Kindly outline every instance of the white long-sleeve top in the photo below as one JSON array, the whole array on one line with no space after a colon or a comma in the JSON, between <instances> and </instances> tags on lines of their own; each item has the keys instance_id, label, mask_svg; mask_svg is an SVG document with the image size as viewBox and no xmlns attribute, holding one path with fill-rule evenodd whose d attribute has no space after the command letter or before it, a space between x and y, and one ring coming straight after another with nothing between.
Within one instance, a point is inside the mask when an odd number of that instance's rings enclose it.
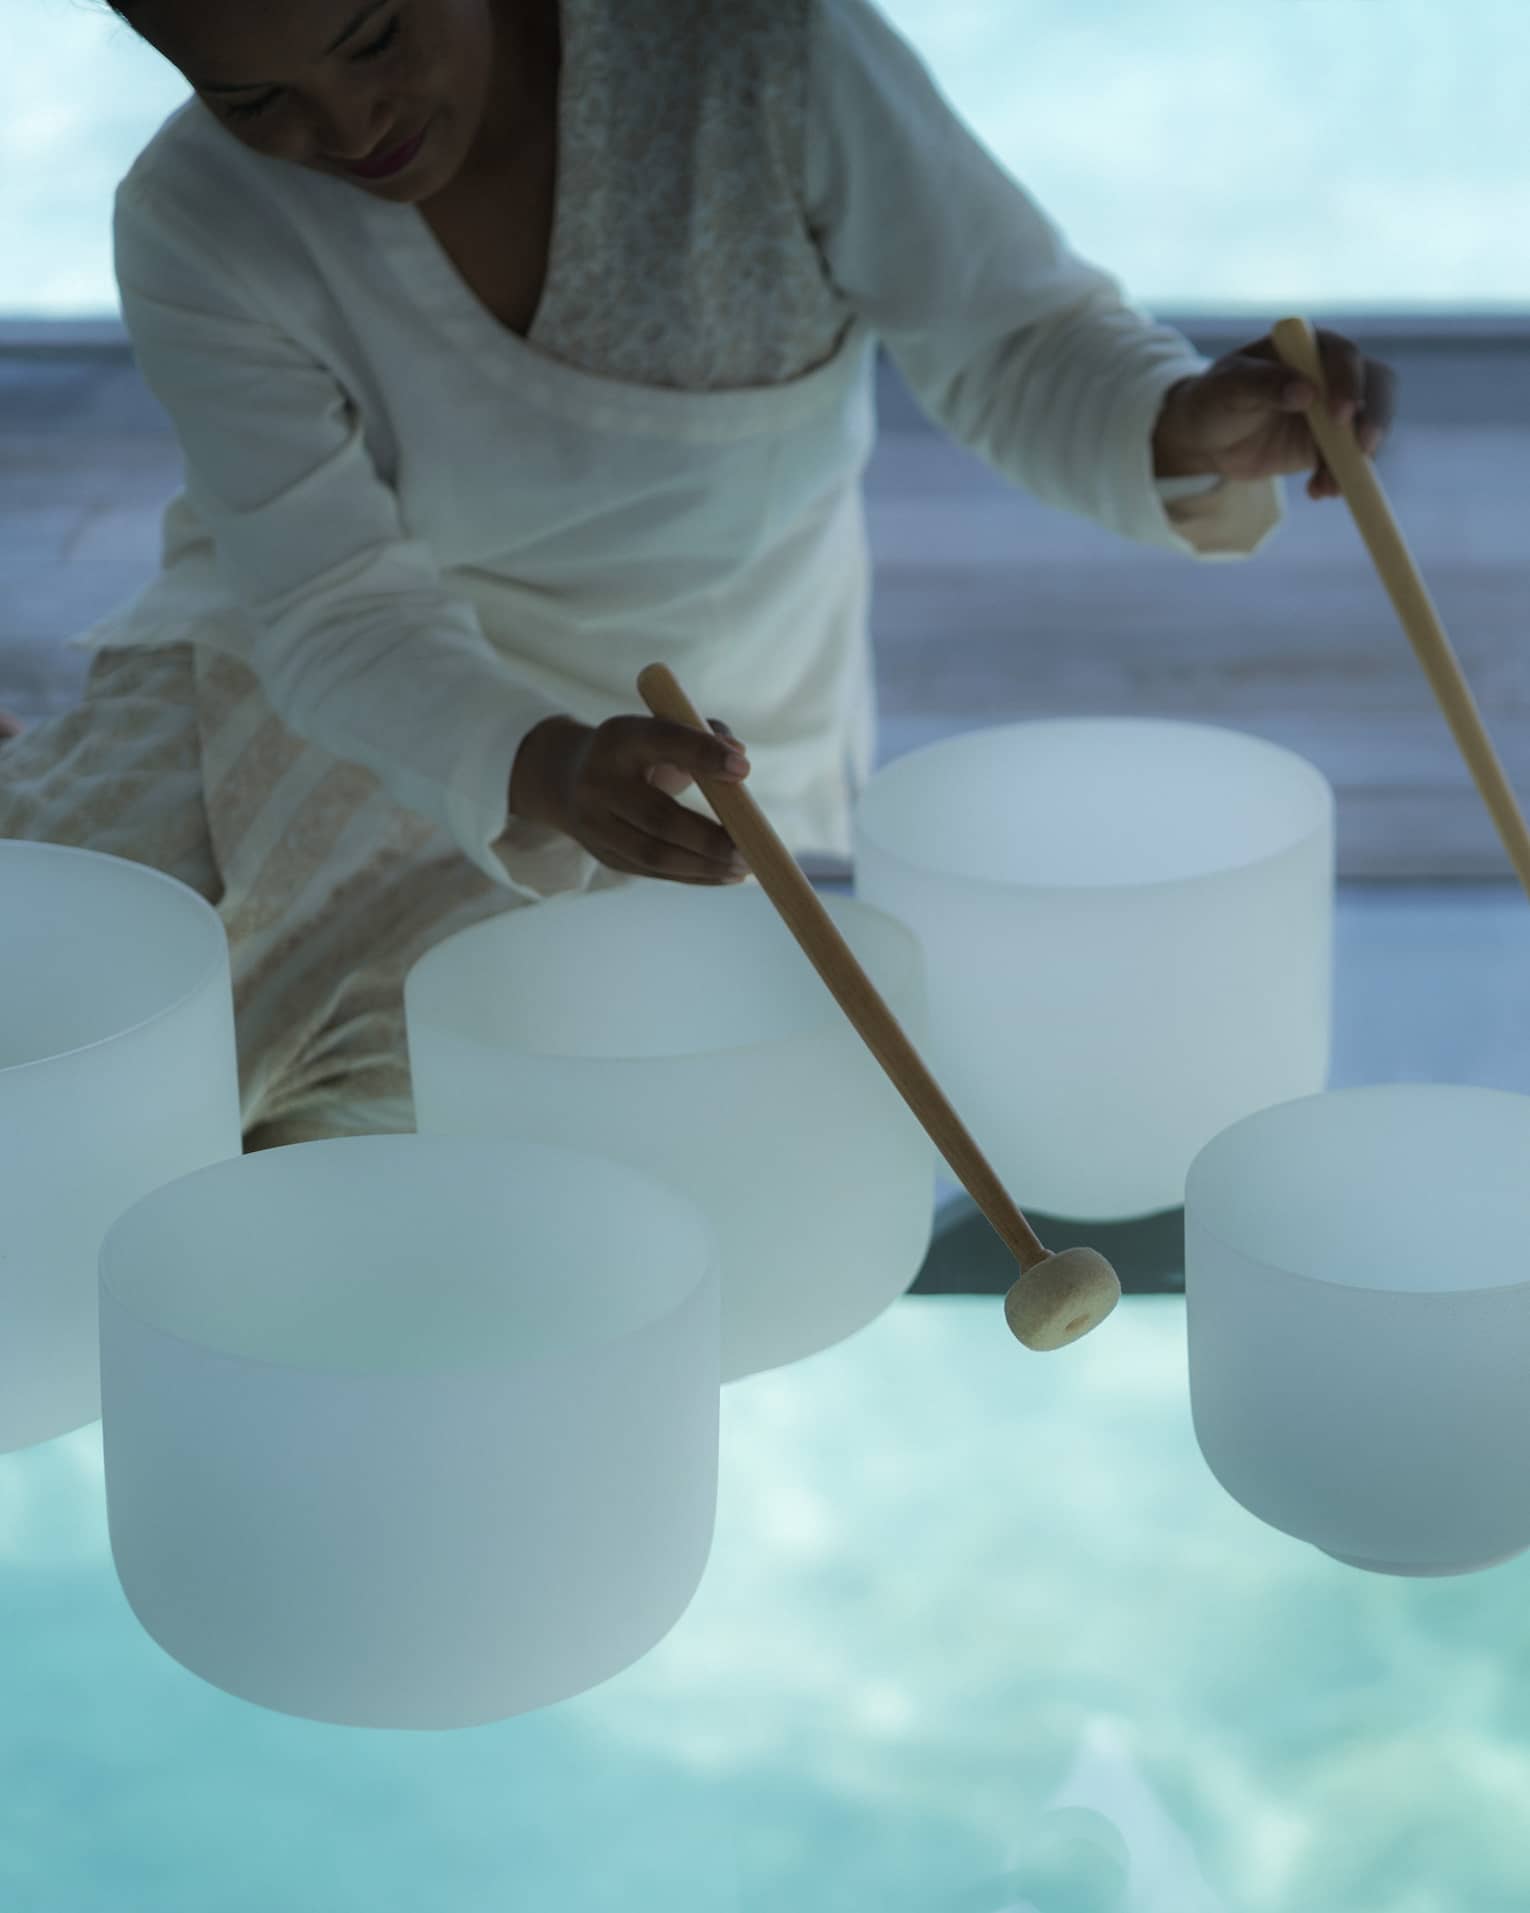
<instances>
[{"instance_id":1,"label":"white long-sleeve top","mask_svg":"<svg viewBox=\"0 0 1530 1913\"><path fill-rule=\"evenodd\" d=\"M873 714L860 479L872 442L873 344L880 338L932 418L1017 485L1134 540L1203 557L1253 551L1281 516L1277 484L1227 485L1183 501L1151 474L1151 432L1167 388L1207 362L1127 303L1112 278L1076 256L1024 191L965 128L912 52L867 0L563 0L559 191L547 289L528 338L514 338L473 297L417 211L244 148L194 99L167 120L117 189L114 244L123 315L144 377L170 414L185 456L185 487L166 510L162 574L83 643L206 643L244 656L287 725L313 744L374 771L397 801L439 824L491 877L530 896L581 883L593 866L577 847L508 818L509 771L526 732L557 711L591 722L636 709L635 671L655 656L673 662L702 709L725 714L752 749L755 792L796 850L849 848L849 804L870 763Z\"/></svg>"}]
</instances>

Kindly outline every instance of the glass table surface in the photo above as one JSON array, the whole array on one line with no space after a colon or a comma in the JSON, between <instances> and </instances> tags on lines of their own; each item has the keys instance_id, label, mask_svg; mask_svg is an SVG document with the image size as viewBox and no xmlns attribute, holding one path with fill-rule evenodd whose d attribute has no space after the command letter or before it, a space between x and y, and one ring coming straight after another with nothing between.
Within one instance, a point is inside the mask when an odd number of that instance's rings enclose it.
<instances>
[{"instance_id":1,"label":"glass table surface","mask_svg":"<svg viewBox=\"0 0 1530 1913\"><path fill-rule=\"evenodd\" d=\"M1263 1525L1225 1495L1199 1456L1190 1422L1183 1296L1129 1294L1102 1328L1067 1350L1036 1355L1010 1338L995 1297L909 1296L844 1345L725 1390L716 1545L698 1595L672 1634L620 1677L564 1705L474 1730L434 1734L343 1729L285 1717L235 1699L186 1672L143 1633L122 1596L107 1549L99 1424L0 1460L0 1906L8 1913L640 1913L1439 1913L1521 1913L1530 1903L1530 1704L1530 1557L1457 1580L1411 1581L1365 1575Z\"/></svg>"}]
</instances>

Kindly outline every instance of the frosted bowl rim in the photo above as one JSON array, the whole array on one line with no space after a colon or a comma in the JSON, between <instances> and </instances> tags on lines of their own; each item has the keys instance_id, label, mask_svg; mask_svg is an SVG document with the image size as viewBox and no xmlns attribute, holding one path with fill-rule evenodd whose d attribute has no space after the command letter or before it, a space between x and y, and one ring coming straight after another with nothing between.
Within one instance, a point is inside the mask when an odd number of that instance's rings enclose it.
<instances>
[{"instance_id":1,"label":"frosted bowl rim","mask_svg":"<svg viewBox=\"0 0 1530 1913\"><path fill-rule=\"evenodd\" d=\"M509 1137L413 1132L336 1136L206 1163L142 1194L117 1215L103 1235L97 1258L97 1286L119 1311L149 1333L190 1350L201 1360L234 1361L247 1368L359 1385L385 1379L404 1385L416 1385L455 1375L487 1372L487 1363L463 1362L385 1370L329 1367L272 1358L229 1349L164 1324L130 1300L109 1271L108 1254L132 1218L194 1181L245 1174L271 1174L270 1162L294 1150L383 1154L376 1146L405 1144L442 1154L504 1157L506 1150L532 1156L599 1162L654 1191L695 1225L702 1252L698 1274L668 1305L617 1336L590 1335L525 1360L493 1366L508 1374L533 1370L549 1361L566 1360L581 1348L632 1339L674 1318L709 1286L721 1297L721 1255L715 1225L694 1198L638 1167L595 1151ZM253 1171L239 1167L259 1159L262 1168Z\"/></svg>"},{"instance_id":2,"label":"frosted bowl rim","mask_svg":"<svg viewBox=\"0 0 1530 1913\"><path fill-rule=\"evenodd\" d=\"M148 882L156 883L177 894L178 902L200 917L214 944L209 960L182 994L138 1021L91 1041L17 1063L0 1064L0 1083L30 1070L41 1070L76 1059L139 1035L182 1010L225 970L229 960L227 934L215 907L189 885L154 866L82 846L5 839L0 841L0 860L21 851L56 855L59 860L89 858L125 868Z\"/></svg>"},{"instance_id":3,"label":"frosted bowl rim","mask_svg":"<svg viewBox=\"0 0 1530 1913\"><path fill-rule=\"evenodd\" d=\"M1341 1100L1381 1100L1402 1094L1423 1101L1436 1093L1456 1100L1513 1102L1530 1108L1530 1094L1478 1084L1445 1084L1424 1080L1358 1084L1318 1091L1265 1106L1225 1126L1198 1151L1186 1171L1184 1204L1188 1262L1188 1234L1191 1226L1192 1184L1207 1158L1224 1145L1230 1147L1241 1132L1257 1128L1279 1113L1304 1105L1331 1104ZM1194 1226L1214 1239L1244 1263L1286 1283L1299 1283L1343 1294L1357 1293L1384 1296L1388 1304L1400 1307L1436 1302L1443 1293L1453 1299L1482 1295L1510 1295L1530 1285L1530 1269L1520 1281L1453 1286L1448 1292L1437 1289L1380 1289L1370 1284L1339 1281L1260 1256L1233 1239L1216 1220L1208 1221L1203 1212L1196 1217ZM1187 1295L1190 1275L1186 1268Z\"/></svg>"},{"instance_id":4,"label":"frosted bowl rim","mask_svg":"<svg viewBox=\"0 0 1530 1913\"><path fill-rule=\"evenodd\" d=\"M578 1053L475 1037L484 1047L571 1067L649 1069L661 1064L692 1063L705 1059L739 1059L767 1053L785 1045L843 1030L865 1045L848 1016L825 986L823 1018L805 1023L787 1034L754 1042L644 1055ZM418 987L415 981L444 949L496 931L507 935L532 912L511 908L469 925L434 944L412 965L403 982L407 1024L417 1022L455 1040L465 1040L459 1029L436 1014L411 1010L411 998ZM839 906L884 926L907 959L907 985L922 1009L927 989L927 965L922 943L910 926L883 908L855 896L819 897L831 917ZM560 894L534 907L537 913L572 909L582 903L624 898L631 892L615 887L598 893ZM759 896L773 919L781 921L762 886L734 886L734 895ZM812 967L806 954L797 946L801 961Z\"/></svg>"},{"instance_id":5,"label":"frosted bowl rim","mask_svg":"<svg viewBox=\"0 0 1530 1913\"><path fill-rule=\"evenodd\" d=\"M1125 716L1031 718L1004 725L986 725L928 742L889 760L876 770L854 804L853 830L882 858L910 872L978 890L1008 894L1081 896L1152 892L1161 889L1182 889L1224 878L1234 872L1251 872L1306 848L1316 838L1334 833L1337 806L1334 785L1318 765L1289 747L1232 726L1189 720ZM882 840L868 821L868 806L876 786L910 765L940 752L954 752L971 739L1047 729L1107 728L1207 733L1233 737L1258 751L1279 758L1319 798L1321 815L1312 826L1258 857L1217 864L1186 876L1115 881L1047 882L973 875L914 858Z\"/></svg>"}]
</instances>

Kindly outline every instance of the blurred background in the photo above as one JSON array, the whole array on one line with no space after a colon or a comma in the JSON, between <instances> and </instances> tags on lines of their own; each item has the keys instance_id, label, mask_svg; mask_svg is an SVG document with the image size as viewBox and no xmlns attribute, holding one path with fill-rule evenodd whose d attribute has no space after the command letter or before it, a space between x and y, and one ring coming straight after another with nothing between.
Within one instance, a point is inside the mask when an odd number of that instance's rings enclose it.
<instances>
[{"instance_id":1,"label":"blurred background","mask_svg":"<svg viewBox=\"0 0 1530 1913\"><path fill-rule=\"evenodd\" d=\"M1266 314L1289 304L1380 312L1523 314L1530 305L1530 248L1523 243L1527 169L1524 110L1530 15L1512 0L1223 0L1215 9L1178 0L882 0L883 10L919 49L954 103L1000 158L1051 208L1081 250L1112 266L1143 300L1174 312ZM182 80L96 0L6 0L7 56L0 82L0 311L66 319L114 313L107 216L112 187L154 129L187 95Z\"/></svg>"}]
</instances>

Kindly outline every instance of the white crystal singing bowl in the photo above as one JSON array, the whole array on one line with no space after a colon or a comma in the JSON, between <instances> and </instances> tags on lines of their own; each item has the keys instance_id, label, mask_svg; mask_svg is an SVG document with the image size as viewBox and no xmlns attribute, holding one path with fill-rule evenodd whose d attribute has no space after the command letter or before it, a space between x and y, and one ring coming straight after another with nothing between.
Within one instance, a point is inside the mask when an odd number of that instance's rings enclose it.
<instances>
[{"instance_id":1,"label":"white crystal singing bowl","mask_svg":"<svg viewBox=\"0 0 1530 1913\"><path fill-rule=\"evenodd\" d=\"M1334 795L1321 773L1295 754L1249 735L1199 724L1117 718L1027 722L953 737L890 762L869 781L855 819L856 895L911 926L926 950L931 1067L1014 1198L1043 1213L1097 1221L1125 1220L1180 1206L1190 1159L1212 1136L1244 1114L1325 1086L1330 1043L1334 846Z\"/></svg>"},{"instance_id":2,"label":"white crystal singing bowl","mask_svg":"<svg viewBox=\"0 0 1530 1913\"><path fill-rule=\"evenodd\" d=\"M79 848L0 840L0 1452L14 1451L81 1427L100 1415L96 1270L102 1237L120 1211L157 1186L241 1150L241 1128L229 955L225 932L214 908L188 886L140 863Z\"/></svg>"},{"instance_id":3,"label":"white crystal singing bowl","mask_svg":"<svg viewBox=\"0 0 1530 1913\"><path fill-rule=\"evenodd\" d=\"M562 1700L614 1675L662 1639L690 1603L709 1553L716 1505L719 1311L714 1244L695 1206L622 1165L584 1155L498 1141L393 1135L344 1138L263 1152L197 1172L139 1202L106 1236L101 1265L103 1435L110 1542L122 1590L145 1629L174 1658L211 1684L270 1709L344 1725L428 1729L474 1726Z\"/></svg>"},{"instance_id":4,"label":"white crystal singing bowl","mask_svg":"<svg viewBox=\"0 0 1530 1913\"><path fill-rule=\"evenodd\" d=\"M1189 1376L1195 1434L1210 1469L1231 1495L1261 1520L1358 1568L1400 1575L1447 1575L1494 1565L1530 1546L1530 1389L1530 1097L1495 1090L1429 1085L1383 1085L1303 1098L1240 1120L1199 1153L1189 1172L1185 1216Z\"/></svg>"},{"instance_id":5,"label":"white crystal singing bowl","mask_svg":"<svg viewBox=\"0 0 1530 1913\"><path fill-rule=\"evenodd\" d=\"M713 1220L719 1245L722 1288L722 1374L725 1381L805 1357L866 1326L912 1284L928 1249L934 1215L934 1148L758 887L715 889L645 882L511 910L448 938L416 963L404 992L417 1121L421 1133L498 1134L591 1149L637 1167L691 1196ZM825 906L875 984L918 1042L923 1022L922 968L915 939L902 927L851 900L828 898Z\"/></svg>"}]
</instances>

